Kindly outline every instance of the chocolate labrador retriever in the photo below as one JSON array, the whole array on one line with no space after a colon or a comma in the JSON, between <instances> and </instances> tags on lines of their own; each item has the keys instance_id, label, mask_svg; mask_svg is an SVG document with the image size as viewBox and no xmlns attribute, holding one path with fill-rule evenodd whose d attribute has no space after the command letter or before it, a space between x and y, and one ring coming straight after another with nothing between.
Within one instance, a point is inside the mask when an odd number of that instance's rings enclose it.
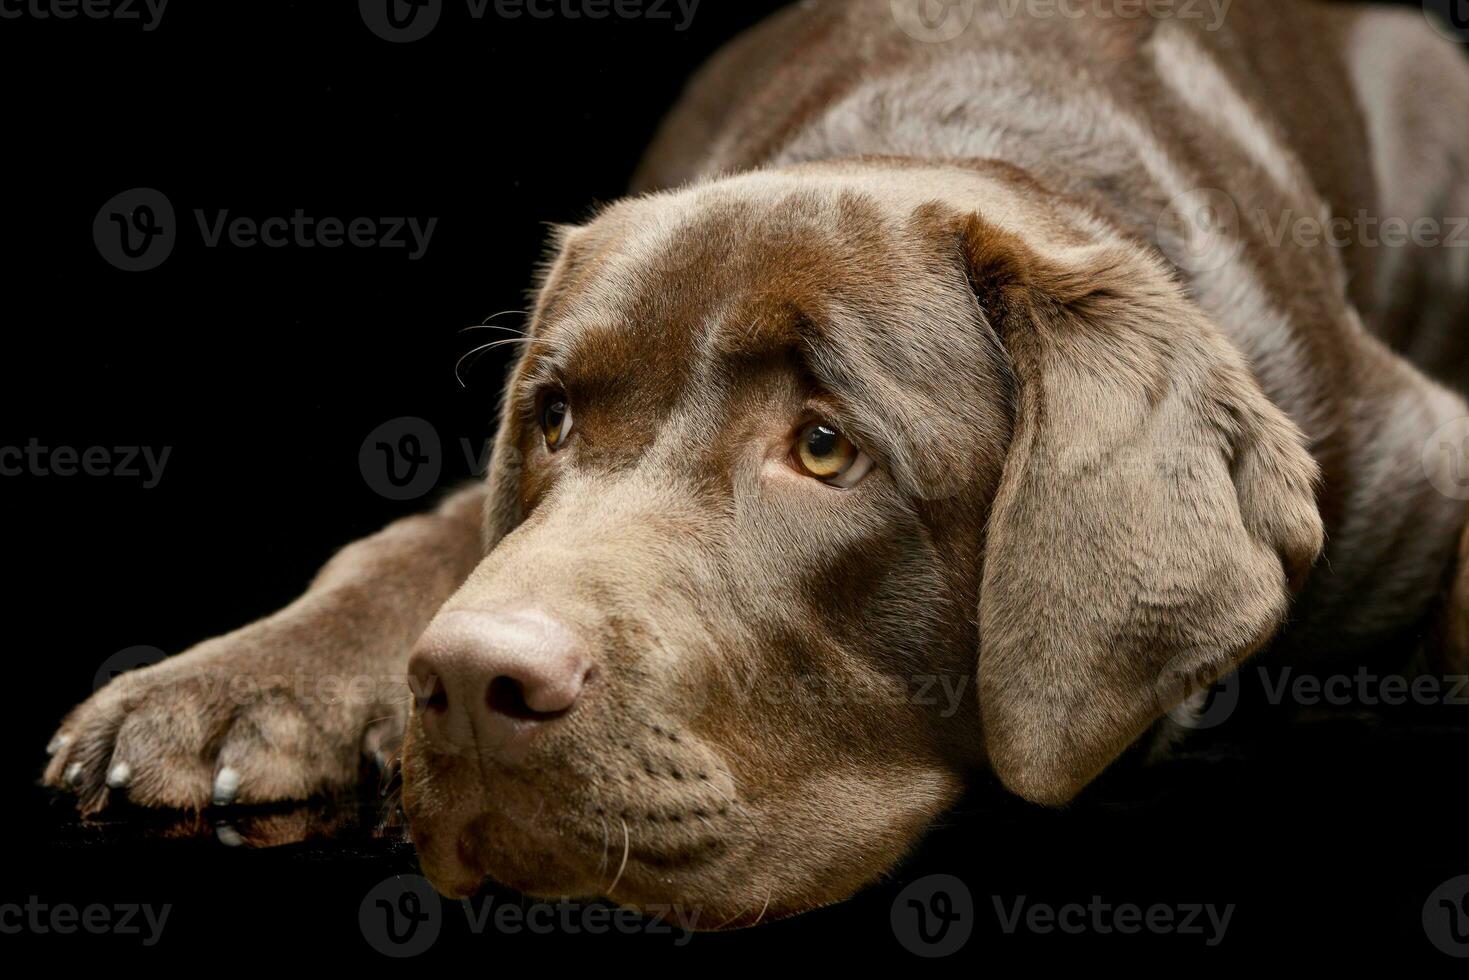
<instances>
[{"instance_id":1,"label":"chocolate labrador retriever","mask_svg":"<svg viewBox=\"0 0 1469 980\"><path fill-rule=\"evenodd\" d=\"M488 482L342 551L288 609L105 687L62 724L45 778L93 813L117 798L172 809L296 799L356 783L363 758L403 738L404 803L426 874L446 895L472 895L487 875L530 893L700 906L702 924L744 925L842 899L891 867L978 773L1039 804L1064 805L1133 744L1160 737L1169 711L1256 653L1338 665L1409 648L1439 670L1465 661L1469 571L1459 550L1469 489L1455 467L1467 406L1450 388L1469 366L1469 155L1469 64L1416 13L1266 0L1235 0L1219 25L1155 3L1133 18L1008 0L807 0L732 43L697 77L651 149L633 197L557 234L506 394ZM1440 242L1389 243L1394 225L1440 229ZM340 680L326 697L298 679Z\"/></svg>"}]
</instances>

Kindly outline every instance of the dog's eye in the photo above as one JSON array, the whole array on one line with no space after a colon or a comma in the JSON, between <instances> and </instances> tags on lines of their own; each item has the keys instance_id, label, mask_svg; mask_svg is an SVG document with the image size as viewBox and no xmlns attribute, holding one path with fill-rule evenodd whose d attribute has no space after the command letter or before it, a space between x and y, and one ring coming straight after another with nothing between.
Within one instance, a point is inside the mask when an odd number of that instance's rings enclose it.
<instances>
[{"instance_id":1,"label":"dog's eye","mask_svg":"<svg viewBox=\"0 0 1469 980\"><path fill-rule=\"evenodd\" d=\"M553 394L545 399L540 415L540 420L547 447L552 450L559 448L571 434L573 423L571 410L564 396L557 394Z\"/></svg>"},{"instance_id":2,"label":"dog's eye","mask_svg":"<svg viewBox=\"0 0 1469 980\"><path fill-rule=\"evenodd\" d=\"M800 469L808 475L834 486L845 489L853 487L865 477L872 466L871 458L831 425L818 421L806 425L798 435L795 457Z\"/></svg>"}]
</instances>

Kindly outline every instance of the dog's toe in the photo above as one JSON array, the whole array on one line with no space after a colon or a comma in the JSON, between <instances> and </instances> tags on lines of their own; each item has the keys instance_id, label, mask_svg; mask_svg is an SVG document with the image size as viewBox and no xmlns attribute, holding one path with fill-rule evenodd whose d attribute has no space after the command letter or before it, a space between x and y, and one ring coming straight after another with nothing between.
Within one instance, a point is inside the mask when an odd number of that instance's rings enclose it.
<instances>
[{"instance_id":1,"label":"dog's toe","mask_svg":"<svg viewBox=\"0 0 1469 980\"><path fill-rule=\"evenodd\" d=\"M125 761L114 764L107 774L105 782L108 788L114 790L126 789L132 777L131 766Z\"/></svg>"},{"instance_id":2,"label":"dog's toe","mask_svg":"<svg viewBox=\"0 0 1469 980\"><path fill-rule=\"evenodd\" d=\"M50 741L43 780L46 785L75 795L80 809L89 816L120 800L148 808L199 811L209 807L301 801L354 785L361 779L363 756L385 755L401 729L406 699L369 696L360 699L303 690L290 675L251 649L251 671L240 669L241 650L216 645L120 676L71 713Z\"/></svg>"},{"instance_id":3,"label":"dog's toe","mask_svg":"<svg viewBox=\"0 0 1469 980\"><path fill-rule=\"evenodd\" d=\"M106 785L113 794L140 806L196 810L209 803L210 773L206 753L211 733L210 711L201 709L195 699L176 690L163 689L147 693L120 724L106 769Z\"/></svg>"},{"instance_id":4,"label":"dog's toe","mask_svg":"<svg viewBox=\"0 0 1469 980\"><path fill-rule=\"evenodd\" d=\"M246 805L286 800L303 800L358 781L360 761L349 740L320 738L320 718L308 712L308 707L276 698L241 711L220 743L214 787L214 802L218 805L238 804Z\"/></svg>"},{"instance_id":5,"label":"dog's toe","mask_svg":"<svg viewBox=\"0 0 1469 980\"><path fill-rule=\"evenodd\" d=\"M234 826L226 822L220 822L214 827L217 840L226 847L236 848L246 845L246 839Z\"/></svg>"},{"instance_id":6,"label":"dog's toe","mask_svg":"<svg viewBox=\"0 0 1469 980\"><path fill-rule=\"evenodd\" d=\"M212 789L212 802L218 806L228 806L235 803L239 792L241 781L240 771L232 766L222 766L216 774Z\"/></svg>"},{"instance_id":7,"label":"dog's toe","mask_svg":"<svg viewBox=\"0 0 1469 980\"><path fill-rule=\"evenodd\" d=\"M111 698L97 698L78 708L48 745L51 754L43 776L46 785L76 794L83 811L94 811L104 805L106 790L105 784L113 741L124 714L121 702Z\"/></svg>"}]
</instances>

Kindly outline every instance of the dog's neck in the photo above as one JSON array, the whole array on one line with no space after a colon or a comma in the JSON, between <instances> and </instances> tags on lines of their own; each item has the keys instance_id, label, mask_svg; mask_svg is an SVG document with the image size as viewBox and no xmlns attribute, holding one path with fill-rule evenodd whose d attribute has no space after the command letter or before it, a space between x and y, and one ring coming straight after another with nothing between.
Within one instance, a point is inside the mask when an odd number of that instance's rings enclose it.
<instances>
[{"instance_id":1,"label":"dog's neck","mask_svg":"<svg viewBox=\"0 0 1469 980\"><path fill-rule=\"evenodd\" d=\"M860 85L802 126L768 162L776 166L842 158L884 156L1023 174L1036 190L1079 205L1116 233L1149 246L1171 263L1195 300L1246 356L1268 396L1295 420L1330 473L1323 508L1332 528L1335 587L1320 591L1300 607L1297 617L1326 633L1375 637L1404 625L1382 621L1375 603L1356 601L1381 569L1407 561L1415 570L1400 577L1405 587L1419 589L1445 566L1465 508L1423 483L1416 458L1339 478L1329 471L1347 460L1398 458L1403 446L1465 414L1464 402L1392 355L1363 326L1350 292L1349 257L1339 249L1281 239L1272 216L1330 215L1330 209L1306 168L1288 147L1273 140L1266 109L1251 104L1221 77L1205 77L1207 97L1224 102L1175 130L1160 133L1140 106L1126 109L1111 88L1068 90L1063 97L1037 76L1052 67L1037 60L1000 55L875 78ZM1379 388L1346 416L1329 364L1374 364ZM1207 120L1221 115L1235 121L1235 133L1211 132ZM1387 606L1411 619L1413 603L1396 598ZM1383 515L1381 500L1400 501L1400 516Z\"/></svg>"}]
</instances>

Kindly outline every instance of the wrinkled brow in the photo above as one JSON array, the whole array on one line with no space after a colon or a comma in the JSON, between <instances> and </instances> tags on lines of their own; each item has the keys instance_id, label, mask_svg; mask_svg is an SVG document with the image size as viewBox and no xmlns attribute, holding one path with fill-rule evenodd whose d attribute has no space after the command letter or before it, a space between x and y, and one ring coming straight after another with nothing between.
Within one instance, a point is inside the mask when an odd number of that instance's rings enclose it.
<instances>
[{"instance_id":1,"label":"wrinkled brow","mask_svg":"<svg viewBox=\"0 0 1469 980\"><path fill-rule=\"evenodd\" d=\"M866 326L860 339L832 323L833 308L822 302L806 306L794 301L784 301L722 320L711 329L707 347L730 370L738 371L741 364L762 363L774 357L787 357L836 423L875 457L879 463L901 475L914 473L915 455L923 450L907 434L924 428L933 431L930 418L914 417L912 390L904 391L901 368L881 357L883 327L879 323ZM885 340L899 344L902 340L890 334Z\"/></svg>"},{"instance_id":2,"label":"wrinkled brow","mask_svg":"<svg viewBox=\"0 0 1469 980\"><path fill-rule=\"evenodd\" d=\"M1002 352L988 330L962 315L926 317L900 307L883 310L845 308L836 302L821 316L811 316L800 322L801 353L811 377L837 400L843 411L842 425L910 494L927 495L939 484L950 486L973 471L993 464L1003 454L998 443L1007 441L1013 423L1007 407L1013 388Z\"/></svg>"},{"instance_id":3,"label":"wrinkled brow","mask_svg":"<svg viewBox=\"0 0 1469 980\"><path fill-rule=\"evenodd\" d=\"M838 424L912 493L956 470L974 465L977 439L989 443L980 430L1008 433L1008 417L1001 407L1009 387L996 340L963 309L940 309L931 293L925 305L865 303L860 294L844 296L831 289L795 289L800 283L787 279L774 288L711 304L707 295L673 315L623 323L585 316L549 317L530 350L520 389L523 394L545 385L567 385L572 395L648 419L665 416L682 396L695 371L712 369L737 382L743 373L779 358L792 363Z\"/></svg>"}]
</instances>

